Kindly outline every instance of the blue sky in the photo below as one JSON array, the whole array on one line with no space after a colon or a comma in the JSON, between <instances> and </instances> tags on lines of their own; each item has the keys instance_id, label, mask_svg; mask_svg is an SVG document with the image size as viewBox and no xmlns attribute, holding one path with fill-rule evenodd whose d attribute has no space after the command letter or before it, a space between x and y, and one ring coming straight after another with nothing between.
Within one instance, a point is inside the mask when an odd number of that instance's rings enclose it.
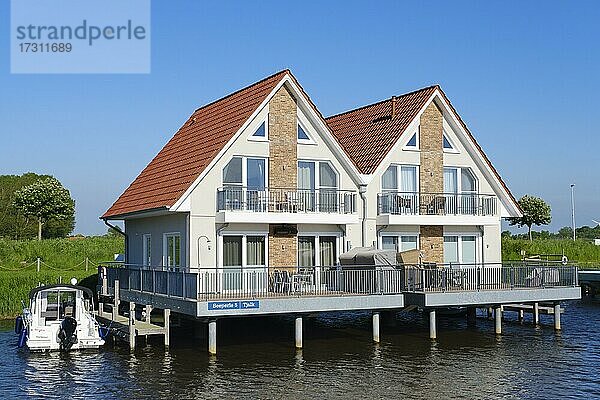
<instances>
[{"instance_id":1,"label":"blue sky","mask_svg":"<svg viewBox=\"0 0 600 400\"><path fill-rule=\"evenodd\" d=\"M150 75L11 75L9 53L9 5L1 1L0 70L0 174L19 174L29 171L56 175L69 189L77 202L77 233L98 234L107 230L98 218L136 176L196 108L285 67L291 69L325 116L436 83L441 85L515 195L535 194L550 202L553 212L552 230L570 224L570 183L576 183L577 225L592 224L591 219L600 219L600 170L599 166L600 134L596 96L600 88L600 23L600 2L505 1L501 2L458 1L386 2L298 2L286 6L283 1L249 1L207 2L181 1L152 1L152 62Z\"/></svg>"}]
</instances>

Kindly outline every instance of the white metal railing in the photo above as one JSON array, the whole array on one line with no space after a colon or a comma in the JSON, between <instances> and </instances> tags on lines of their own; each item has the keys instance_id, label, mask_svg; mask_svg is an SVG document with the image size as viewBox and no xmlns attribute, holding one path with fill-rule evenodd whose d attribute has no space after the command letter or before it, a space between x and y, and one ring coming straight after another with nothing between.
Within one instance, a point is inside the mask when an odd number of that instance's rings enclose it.
<instances>
[{"instance_id":1,"label":"white metal railing","mask_svg":"<svg viewBox=\"0 0 600 400\"><path fill-rule=\"evenodd\" d=\"M243 187L226 187L217 189L217 211L243 211L285 213L307 213L311 212L324 213L352 214L356 212L356 192L333 189L317 189L313 190L276 188L250 189Z\"/></svg>"},{"instance_id":2,"label":"white metal railing","mask_svg":"<svg viewBox=\"0 0 600 400\"><path fill-rule=\"evenodd\" d=\"M411 192L384 192L378 194L378 214L409 215L459 215L492 216L497 214L497 197L493 195L488 195L473 193L433 193Z\"/></svg>"},{"instance_id":3,"label":"white metal railing","mask_svg":"<svg viewBox=\"0 0 600 400\"><path fill-rule=\"evenodd\" d=\"M237 268L204 269L197 272L167 271L158 269L143 269L132 266L115 266L101 267L99 281L103 286L101 294L113 294L114 280L119 280L121 289L192 300L262 298L298 296L385 295L407 292L444 292L523 289L541 289L553 287L574 287L578 285L577 267L571 266L526 263L522 264L440 265L385 266L291 267L272 269L262 267L241 269Z\"/></svg>"},{"instance_id":4,"label":"white metal railing","mask_svg":"<svg viewBox=\"0 0 600 400\"><path fill-rule=\"evenodd\" d=\"M538 264L509 264L457 265L429 266L407 266L403 268L405 272L404 285L406 291L419 292L475 291L491 290L540 289L554 287L574 287L578 285L577 267L573 266Z\"/></svg>"}]
</instances>

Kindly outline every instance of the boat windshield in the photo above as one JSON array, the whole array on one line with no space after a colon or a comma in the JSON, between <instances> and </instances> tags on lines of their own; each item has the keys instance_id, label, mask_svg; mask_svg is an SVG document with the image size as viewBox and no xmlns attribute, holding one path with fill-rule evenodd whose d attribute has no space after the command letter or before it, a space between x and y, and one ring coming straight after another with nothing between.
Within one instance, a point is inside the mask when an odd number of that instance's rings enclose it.
<instances>
[{"instance_id":1,"label":"boat windshield","mask_svg":"<svg viewBox=\"0 0 600 400\"><path fill-rule=\"evenodd\" d=\"M41 317L45 319L46 322L61 320L67 317L71 317L75 318L76 304L76 291L67 291L55 290L42 293L42 298Z\"/></svg>"}]
</instances>

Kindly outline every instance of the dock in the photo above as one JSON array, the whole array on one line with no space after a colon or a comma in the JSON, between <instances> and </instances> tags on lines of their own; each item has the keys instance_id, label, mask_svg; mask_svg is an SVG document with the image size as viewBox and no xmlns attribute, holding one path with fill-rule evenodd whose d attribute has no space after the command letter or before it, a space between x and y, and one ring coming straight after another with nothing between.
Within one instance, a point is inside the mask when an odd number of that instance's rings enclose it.
<instances>
[{"instance_id":1,"label":"dock","mask_svg":"<svg viewBox=\"0 0 600 400\"><path fill-rule=\"evenodd\" d=\"M475 324L477 308L487 308L495 320L495 334L502 335L503 312L532 313L537 326L540 314L553 315L555 331L561 330L561 301L582 298L575 266L513 265L494 264L479 266L447 266L435 267L409 266L363 267L348 269L338 267L302 269L302 279L296 280L292 274L291 279L283 281L274 278L272 271L264 269L249 271L214 269L189 272L150 268L134 268L126 266L100 266L98 291L103 309L111 306L113 312L99 316L99 320L112 325L115 333L126 339L133 350L138 336L164 335L165 346L169 346L169 328L171 313L207 326L208 352L215 355L217 351L217 324L219 319L244 316L249 317L261 315L286 314L294 317L295 347L300 350L303 346L303 317L313 313L343 311L371 311L372 317L373 341L377 343L381 339L380 320L391 317L395 311L418 308L425 310L429 315L429 338L437 340L436 311L451 308L466 308L468 325ZM152 324L149 317L152 311L163 313L164 325ZM119 302L129 303L129 315L119 315ZM136 309L147 310L145 318L136 318Z\"/></svg>"},{"instance_id":2,"label":"dock","mask_svg":"<svg viewBox=\"0 0 600 400\"><path fill-rule=\"evenodd\" d=\"M121 300L119 296L109 295L106 293L99 293L99 306L95 316L100 325L108 330L108 334L116 340L120 340L128 344L131 350L135 348L138 337L146 338L150 336L163 336L165 347L169 347L170 341L170 309L163 309L163 325L152 322L152 305L145 305L143 310L140 314L141 318L137 318L137 308L135 302L129 302L127 315L120 314L119 310ZM116 289L114 292L119 293L119 282L115 281ZM108 313L106 307L111 310Z\"/></svg>"}]
</instances>

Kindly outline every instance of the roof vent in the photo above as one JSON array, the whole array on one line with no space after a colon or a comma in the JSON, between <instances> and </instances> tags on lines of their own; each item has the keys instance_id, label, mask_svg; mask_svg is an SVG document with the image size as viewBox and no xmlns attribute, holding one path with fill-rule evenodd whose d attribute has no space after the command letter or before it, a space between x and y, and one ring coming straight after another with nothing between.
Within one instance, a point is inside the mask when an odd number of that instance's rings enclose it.
<instances>
[{"instance_id":1,"label":"roof vent","mask_svg":"<svg viewBox=\"0 0 600 400\"><path fill-rule=\"evenodd\" d=\"M396 96L392 96L391 99L391 115L392 119L395 118L398 110L397 109L397 98Z\"/></svg>"}]
</instances>

